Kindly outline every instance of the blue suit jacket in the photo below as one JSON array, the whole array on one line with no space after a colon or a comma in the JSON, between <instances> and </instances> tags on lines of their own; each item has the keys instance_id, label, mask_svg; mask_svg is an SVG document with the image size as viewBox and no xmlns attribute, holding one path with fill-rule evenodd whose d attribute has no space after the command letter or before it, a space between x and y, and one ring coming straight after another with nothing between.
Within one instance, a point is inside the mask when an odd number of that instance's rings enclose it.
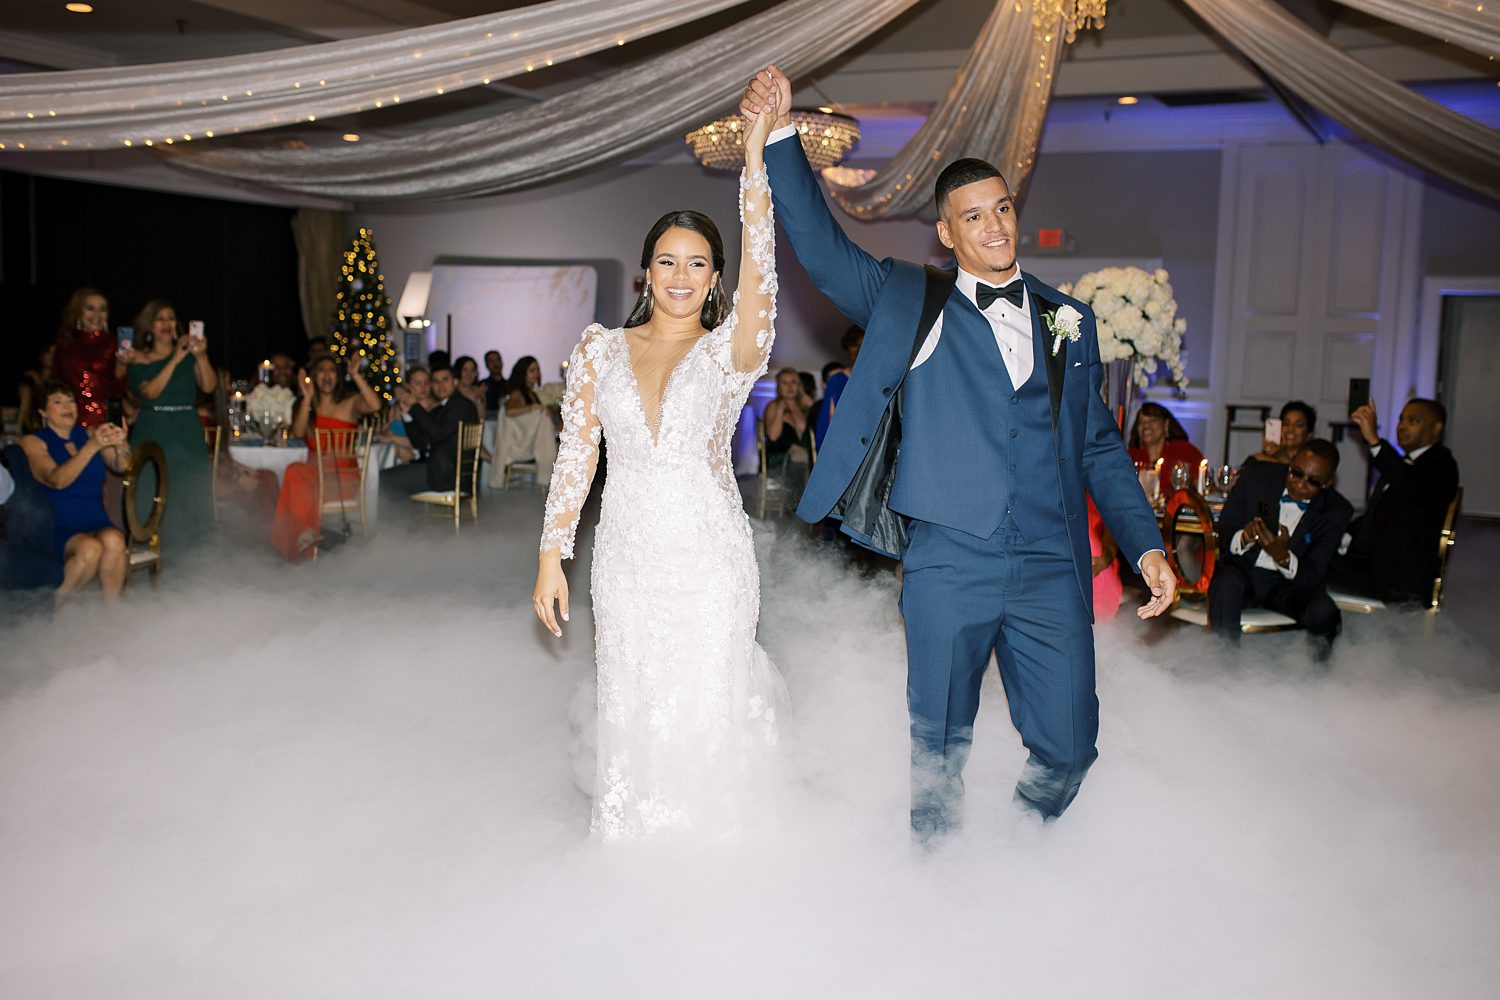
<instances>
[{"instance_id":1,"label":"blue suit jacket","mask_svg":"<svg viewBox=\"0 0 1500 1000\"><path fill-rule=\"evenodd\" d=\"M845 492L869 448L869 442L906 375L920 319L925 283L921 267L892 259L878 260L853 244L833 217L798 141L783 141L768 145L765 155L778 219L807 273L845 316L866 330L864 342L797 510L798 516L813 523L827 517ZM1040 316L1066 303L1082 313L1081 336L1075 343L1064 338L1060 358L1049 357L1048 373L1054 412L1053 430L1058 479L1079 589L1086 606L1093 606L1085 490L1091 496L1124 555L1134 566L1147 551L1162 548L1160 529L1142 490L1118 428L1103 401L1101 391L1103 372L1091 308L1022 272L1032 299L1033 336L1046 338L1044 350L1050 352L1052 335L1044 329ZM1040 471L1028 469L1025 476L1033 481ZM902 447L921 447L920 442L907 440Z\"/></svg>"}]
</instances>

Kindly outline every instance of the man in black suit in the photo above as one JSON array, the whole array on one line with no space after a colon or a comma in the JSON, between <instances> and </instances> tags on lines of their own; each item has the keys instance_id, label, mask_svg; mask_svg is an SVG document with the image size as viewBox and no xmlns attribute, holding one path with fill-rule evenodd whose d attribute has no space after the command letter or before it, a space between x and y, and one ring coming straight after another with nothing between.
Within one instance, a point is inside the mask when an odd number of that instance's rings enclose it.
<instances>
[{"instance_id":1,"label":"man in black suit","mask_svg":"<svg viewBox=\"0 0 1500 1000\"><path fill-rule=\"evenodd\" d=\"M486 408L491 415L496 414L508 391L508 382L503 369L503 359L500 351L491 349L484 354L484 363L490 375L480 383L484 388L486 395Z\"/></svg>"},{"instance_id":2,"label":"man in black suit","mask_svg":"<svg viewBox=\"0 0 1500 1000\"><path fill-rule=\"evenodd\" d=\"M1326 655L1341 626L1341 614L1326 590L1326 574L1352 516L1352 505L1333 488L1339 453L1329 441L1313 438L1300 447L1289 468L1278 463L1246 463L1227 499L1219 521L1220 555L1208 592L1210 624L1214 632L1235 643L1239 640L1242 609L1262 606L1293 618L1315 639L1319 655Z\"/></svg>"},{"instance_id":3,"label":"man in black suit","mask_svg":"<svg viewBox=\"0 0 1500 1000\"><path fill-rule=\"evenodd\" d=\"M452 492L455 481L459 423L479 423L479 416L474 404L461 393L456 392L456 380L451 366L444 364L431 368L431 393L430 406L421 406L405 388L398 389L397 398L412 446L420 453L427 455L425 485L428 490Z\"/></svg>"},{"instance_id":4,"label":"man in black suit","mask_svg":"<svg viewBox=\"0 0 1500 1000\"><path fill-rule=\"evenodd\" d=\"M1330 576L1336 585L1383 600L1429 602L1438 567L1438 542L1447 513L1459 487L1459 471L1451 451L1442 444L1447 412L1440 402L1415 397L1403 407L1395 434L1400 452L1378 436L1376 410L1369 403L1350 414L1370 449L1370 460L1381 476L1363 513L1350 527L1351 540L1346 554L1336 559Z\"/></svg>"}]
</instances>

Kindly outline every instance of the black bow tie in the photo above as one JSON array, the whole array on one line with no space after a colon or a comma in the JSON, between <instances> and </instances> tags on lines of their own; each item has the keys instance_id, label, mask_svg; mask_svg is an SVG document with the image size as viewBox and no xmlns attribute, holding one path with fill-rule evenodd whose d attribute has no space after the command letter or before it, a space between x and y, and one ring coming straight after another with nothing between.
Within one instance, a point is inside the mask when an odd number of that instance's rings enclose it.
<instances>
[{"instance_id":1,"label":"black bow tie","mask_svg":"<svg viewBox=\"0 0 1500 1000\"><path fill-rule=\"evenodd\" d=\"M1024 302L1024 283L1019 277L1001 287L994 286L981 282L977 283L976 292L976 300L980 310L985 311L997 298L1004 298L1013 306L1018 309L1022 307Z\"/></svg>"}]
</instances>

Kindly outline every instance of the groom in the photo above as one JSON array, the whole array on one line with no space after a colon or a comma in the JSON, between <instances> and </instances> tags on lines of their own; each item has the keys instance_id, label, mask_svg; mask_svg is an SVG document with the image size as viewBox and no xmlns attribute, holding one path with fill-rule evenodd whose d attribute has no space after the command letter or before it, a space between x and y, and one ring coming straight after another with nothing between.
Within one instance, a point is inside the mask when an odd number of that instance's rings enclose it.
<instances>
[{"instance_id":1,"label":"groom","mask_svg":"<svg viewBox=\"0 0 1500 1000\"><path fill-rule=\"evenodd\" d=\"M1087 490L1123 552L1153 593L1139 617L1157 616L1171 606L1176 584L1162 550L1158 526L1100 391L1102 372L1090 308L1018 270L1016 210L1005 180L989 163L969 158L950 164L936 180L937 236L955 255L957 271L875 259L851 242L833 218L784 110L764 152L777 216L808 275L851 321L865 328L867 337L797 511L810 523L832 516L859 542L902 558L913 769L911 822L920 841L944 834L962 821L963 781L982 678L994 652L1014 723L1031 755L1015 792L1018 803L1051 821L1067 809L1097 753L1098 705L1095 686ZM741 112L756 115L775 92L778 110L792 108L789 80L772 66L747 85Z\"/></svg>"}]
</instances>

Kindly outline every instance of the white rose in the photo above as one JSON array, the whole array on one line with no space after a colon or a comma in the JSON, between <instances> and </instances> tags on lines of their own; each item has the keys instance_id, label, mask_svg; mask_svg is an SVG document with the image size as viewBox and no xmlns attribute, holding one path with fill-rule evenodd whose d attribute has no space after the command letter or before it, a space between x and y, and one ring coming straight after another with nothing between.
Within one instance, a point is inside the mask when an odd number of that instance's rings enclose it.
<instances>
[{"instance_id":1,"label":"white rose","mask_svg":"<svg viewBox=\"0 0 1500 1000\"><path fill-rule=\"evenodd\" d=\"M1067 336L1070 341L1075 341L1080 337L1082 315L1078 310L1070 305L1064 304L1058 308L1053 318L1053 327L1055 331Z\"/></svg>"}]
</instances>

